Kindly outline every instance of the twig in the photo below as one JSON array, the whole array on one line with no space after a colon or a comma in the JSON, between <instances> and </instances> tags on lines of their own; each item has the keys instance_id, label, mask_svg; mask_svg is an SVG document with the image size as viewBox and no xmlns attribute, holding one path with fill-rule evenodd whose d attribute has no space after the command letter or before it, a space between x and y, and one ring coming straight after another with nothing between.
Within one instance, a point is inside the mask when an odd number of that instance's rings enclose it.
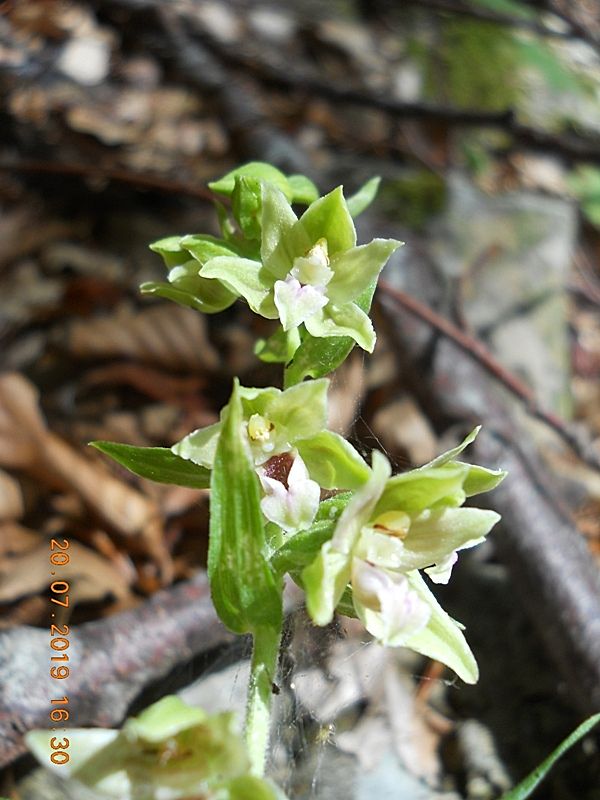
<instances>
[{"instance_id":1,"label":"twig","mask_svg":"<svg viewBox=\"0 0 600 800\"><path fill-rule=\"evenodd\" d=\"M600 471L600 456L593 451L589 445L584 445L565 420L553 412L543 409L539 404L532 389L519 378L504 367L482 342L465 332L430 308L426 306L413 297L393 287L382 279L379 283L379 291L452 341L464 352L472 357L491 375L514 395L522 401L530 414L550 427L564 440L583 462Z\"/></svg>"},{"instance_id":2,"label":"twig","mask_svg":"<svg viewBox=\"0 0 600 800\"><path fill-rule=\"evenodd\" d=\"M48 161L21 160L0 161L0 172L10 172L67 175L89 179L107 181L114 181L135 186L141 189L147 189L176 194L181 194L209 201L214 200L214 196L207 188L166 178L119 169L108 169L88 164L64 163Z\"/></svg>"},{"instance_id":3,"label":"twig","mask_svg":"<svg viewBox=\"0 0 600 800\"><path fill-rule=\"evenodd\" d=\"M468 17L485 22L528 31L538 35L553 38L571 38L580 36L579 32L572 29L565 31L553 29L535 19L520 18L496 12L482 6L475 7L461 0L405 0L406 4Z\"/></svg>"}]
</instances>

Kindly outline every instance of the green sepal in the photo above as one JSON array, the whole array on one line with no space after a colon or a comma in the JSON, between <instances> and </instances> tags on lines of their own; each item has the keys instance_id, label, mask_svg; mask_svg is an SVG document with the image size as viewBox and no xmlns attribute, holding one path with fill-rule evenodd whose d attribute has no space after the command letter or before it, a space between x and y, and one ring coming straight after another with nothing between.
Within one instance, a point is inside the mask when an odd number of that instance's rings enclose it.
<instances>
[{"instance_id":1,"label":"green sepal","mask_svg":"<svg viewBox=\"0 0 600 800\"><path fill-rule=\"evenodd\" d=\"M451 462L438 467L422 468L399 474L390 478L374 511L374 517L391 510L401 510L410 515L417 515L426 509L440 505L461 506L466 497L463 487L468 471L468 465L457 462Z\"/></svg>"},{"instance_id":2,"label":"green sepal","mask_svg":"<svg viewBox=\"0 0 600 800\"><path fill-rule=\"evenodd\" d=\"M180 246L201 265L203 265L213 258L220 256L238 255L238 250L233 243L209 235L195 234L185 236L180 239Z\"/></svg>"},{"instance_id":3,"label":"green sepal","mask_svg":"<svg viewBox=\"0 0 600 800\"><path fill-rule=\"evenodd\" d=\"M322 238L326 238L330 258L341 252L348 250L356 245L356 231L344 197L341 185L310 205L300 218L297 226L306 233L311 246ZM295 255L302 255L298 251Z\"/></svg>"},{"instance_id":4,"label":"green sepal","mask_svg":"<svg viewBox=\"0 0 600 800\"><path fill-rule=\"evenodd\" d=\"M353 195L347 199L348 210L354 219L363 212L374 200L377 194L381 180L380 176L375 176L369 180Z\"/></svg>"},{"instance_id":5,"label":"green sepal","mask_svg":"<svg viewBox=\"0 0 600 800\"><path fill-rule=\"evenodd\" d=\"M315 184L306 176L299 174L294 174L287 177L290 194L290 202L305 205L309 205L314 202L319 198L319 191Z\"/></svg>"},{"instance_id":6,"label":"green sepal","mask_svg":"<svg viewBox=\"0 0 600 800\"><path fill-rule=\"evenodd\" d=\"M408 637L402 645L430 658L441 662L451 668L466 683L473 684L477 682L479 675L478 666L461 630L461 626L445 612L427 586L420 573L415 571L406 574L410 585L422 601L426 602L430 609L431 615L427 624L424 628Z\"/></svg>"},{"instance_id":7,"label":"green sepal","mask_svg":"<svg viewBox=\"0 0 600 800\"><path fill-rule=\"evenodd\" d=\"M219 437L211 479L211 507L208 561L208 573L213 601L219 617L229 629L238 634L252 632L261 627L280 628L282 617L282 584L273 571L266 556L267 546L263 519L260 507L260 488L248 442L243 431L244 418L239 383L236 379L231 398L223 413L221 432Z\"/></svg>"},{"instance_id":8,"label":"green sepal","mask_svg":"<svg viewBox=\"0 0 600 800\"><path fill-rule=\"evenodd\" d=\"M181 241L183 237L174 235L158 240L149 245L149 249L158 254L163 258L165 264L168 268L186 262L189 257L187 252L181 245Z\"/></svg>"},{"instance_id":9,"label":"green sepal","mask_svg":"<svg viewBox=\"0 0 600 800\"><path fill-rule=\"evenodd\" d=\"M154 447L138 447L130 445L103 441L95 441L90 444L138 476L152 480L156 482L170 484L199 489L208 488L210 484L210 470L178 456L168 448Z\"/></svg>"},{"instance_id":10,"label":"green sepal","mask_svg":"<svg viewBox=\"0 0 600 800\"><path fill-rule=\"evenodd\" d=\"M340 489L355 490L359 488L369 479L370 473L369 467L359 454L346 439L332 431L324 430L314 436L297 442L297 449L307 467L312 479L325 489Z\"/></svg>"},{"instance_id":11,"label":"green sepal","mask_svg":"<svg viewBox=\"0 0 600 800\"><path fill-rule=\"evenodd\" d=\"M296 352L292 361L285 369L284 382L286 388L303 381L308 377L313 378L318 378L326 376L343 363L355 345L355 341L349 337L334 337L320 338L311 336L308 332L304 332L302 343ZM374 282L353 302L365 313L369 312L376 285Z\"/></svg>"},{"instance_id":12,"label":"green sepal","mask_svg":"<svg viewBox=\"0 0 600 800\"><path fill-rule=\"evenodd\" d=\"M162 297L174 301L181 305L193 308L203 313L217 313L227 308L233 304L238 296L217 280L208 279L200 276L198 263L192 259L182 264L172 267L168 276L168 282L145 282L140 285L140 291L144 294Z\"/></svg>"}]
</instances>

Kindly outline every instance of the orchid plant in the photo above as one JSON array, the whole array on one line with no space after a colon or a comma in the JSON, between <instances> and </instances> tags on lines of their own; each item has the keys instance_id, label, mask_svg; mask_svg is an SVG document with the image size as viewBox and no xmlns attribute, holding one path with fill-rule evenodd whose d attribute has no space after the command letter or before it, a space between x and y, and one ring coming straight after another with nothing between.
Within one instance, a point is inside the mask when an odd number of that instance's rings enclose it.
<instances>
[{"instance_id":1,"label":"orchid plant","mask_svg":"<svg viewBox=\"0 0 600 800\"><path fill-rule=\"evenodd\" d=\"M216 195L221 236L193 235L170 237L151 245L167 265L166 281L142 284L142 292L215 314L242 298L253 312L273 322L273 333L255 346L258 358L283 365L283 389L242 387L237 379L219 422L192 432L170 448L141 448L101 441L94 445L138 475L158 481L211 490L208 572L214 605L221 620L234 633L251 635L254 643L248 698L244 747L229 730L230 718L209 718L170 699L100 742L93 763L85 757L77 773L81 781L92 774L89 763L102 764L101 788L110 793L111 780L139 780L127 765L154 752L160 764L140 789L117 797L184 797L200 788L208 798L268 798L280 796L263 778L267 750L272 686L276 676L283 620L282 597L286 574L305 589L308 612L315 625L328 625L336 612L358 617L375 640L389 647L407 647L447 665L467 684L478 680L477 664L460 626L439 606L422 573L435 583L447 583L458 552L482 542L499 518L495 512L463 505L466 499L497 487L505 472L467 464L458 458L478 433L476 428L460 445L421 468L393 476L387 456L374 450L368 463L347 440L327 428L328 375L342 363L355 345L371 353L377 340L369 314L378 275L401 241L381 239L358 245L353 219L374 199L378 183L376 178L347 200L340 186L322 197L308 177L287 176L268 164L250 163L209 184ZM192 763L192 754L205 748L216 756ZM237 766L225 770L219 741ZM187 779L175 780L172 766L184 763ZM109 757L120 742L119 758Z\"/></svg>"}]
</instances>

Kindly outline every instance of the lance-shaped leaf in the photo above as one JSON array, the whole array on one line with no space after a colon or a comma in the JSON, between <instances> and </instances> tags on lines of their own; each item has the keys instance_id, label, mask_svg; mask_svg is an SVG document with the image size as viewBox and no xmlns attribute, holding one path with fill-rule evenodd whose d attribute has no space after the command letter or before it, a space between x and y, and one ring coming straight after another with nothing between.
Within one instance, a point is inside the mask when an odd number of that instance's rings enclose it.
<instances>
[{"instance_id":1,"label":"lance-shaped leaf","mask_svg":"<svg viewBox=\"0 0 600 800\"><path fill-rule=\"evenodd\" d=\"M282 585L275 575L266 556L267 550L263 518L260 507L260 488L248 439L243 426L244 417L239 385L236 381L230 401L224 413L211 479L211 508L208 569L212 598L218 614L227 627L239 634L253 631L259 627L276 627L281 624L282 608Z\"/></svg>"},{"instance_id":2,"label":"lance-shaped leaf","mask_svg":"<svg viewBox=\"0 0 600 800\"><path fill-rule=\"evenodd\" d=\"M381 178L377 176L367 181L356 193L347 199L347 205L351 215L354 219L365 210L373 201L377 194L381 180Z\"/></svg>"},{"instance_id":3,"label":"lance-shaped leaf","mask_svg":"<svg viewBox=\"0 0 600 800\"><path fill-rule=\"evenodd\" d=\"M210 484L210 471L204 467L176 455L169 448L151 447L139 447L117 443L101 441L90 442L90 444L138 476L158 482L199 489L208 488Z\"/></svg>"}]
</instances>

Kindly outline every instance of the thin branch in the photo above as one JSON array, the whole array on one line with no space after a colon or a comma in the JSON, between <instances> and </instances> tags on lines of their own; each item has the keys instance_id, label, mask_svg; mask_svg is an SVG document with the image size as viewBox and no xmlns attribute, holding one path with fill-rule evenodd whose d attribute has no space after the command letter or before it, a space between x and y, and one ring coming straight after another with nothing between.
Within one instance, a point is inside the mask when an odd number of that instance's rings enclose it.
<instances>
[{"instance_id":1,"label":"thin branch","mask_svg":"<svg viewBox=\"0 0 600 800\"><path fill-rule=\"evenodd\" d=\"M64 175L69 175L86 179L118 182L134 186L137 188L189 196L209 201L214 200L214 195L205 187L182 182L166 178L119 169L109 169L87 164L65 163L46 161L21 160L0 161L0 172L11 172Z\"/></svg>"},{"instance_id":2,"label":"thin branch","mask_svg":"<svg viewBox=\"0 0 600 800\"><path fill-rule=\"evenodd\" d=\"M395 303L408 311L451 340L466 353L476 360L483 368L523 403L530 414L553 429L586 464L595 469L600 470L600 456L587 443L583 443L565 420L553 412L542 408L539 404L532 389L513 373L506 369L482 342L467 333L412 296L393 287L382 279L379 283L379 291Z\"/></svg>"},{"instance_id":3,"label":"thin branch","mask_svg":"<svg viewBox=\"0 0 600 800\"><path fill-rule=\"evenodd\" d=\"M560 39L579 37L579 33L572 29L564 31L551 28L535 19L527 18L521 18L496 12L483 6L475 7L461 0L405 0L406 4L468 17L474 19L504 26L528 31L537 35Z\"/></svg>"}]
</instances>

